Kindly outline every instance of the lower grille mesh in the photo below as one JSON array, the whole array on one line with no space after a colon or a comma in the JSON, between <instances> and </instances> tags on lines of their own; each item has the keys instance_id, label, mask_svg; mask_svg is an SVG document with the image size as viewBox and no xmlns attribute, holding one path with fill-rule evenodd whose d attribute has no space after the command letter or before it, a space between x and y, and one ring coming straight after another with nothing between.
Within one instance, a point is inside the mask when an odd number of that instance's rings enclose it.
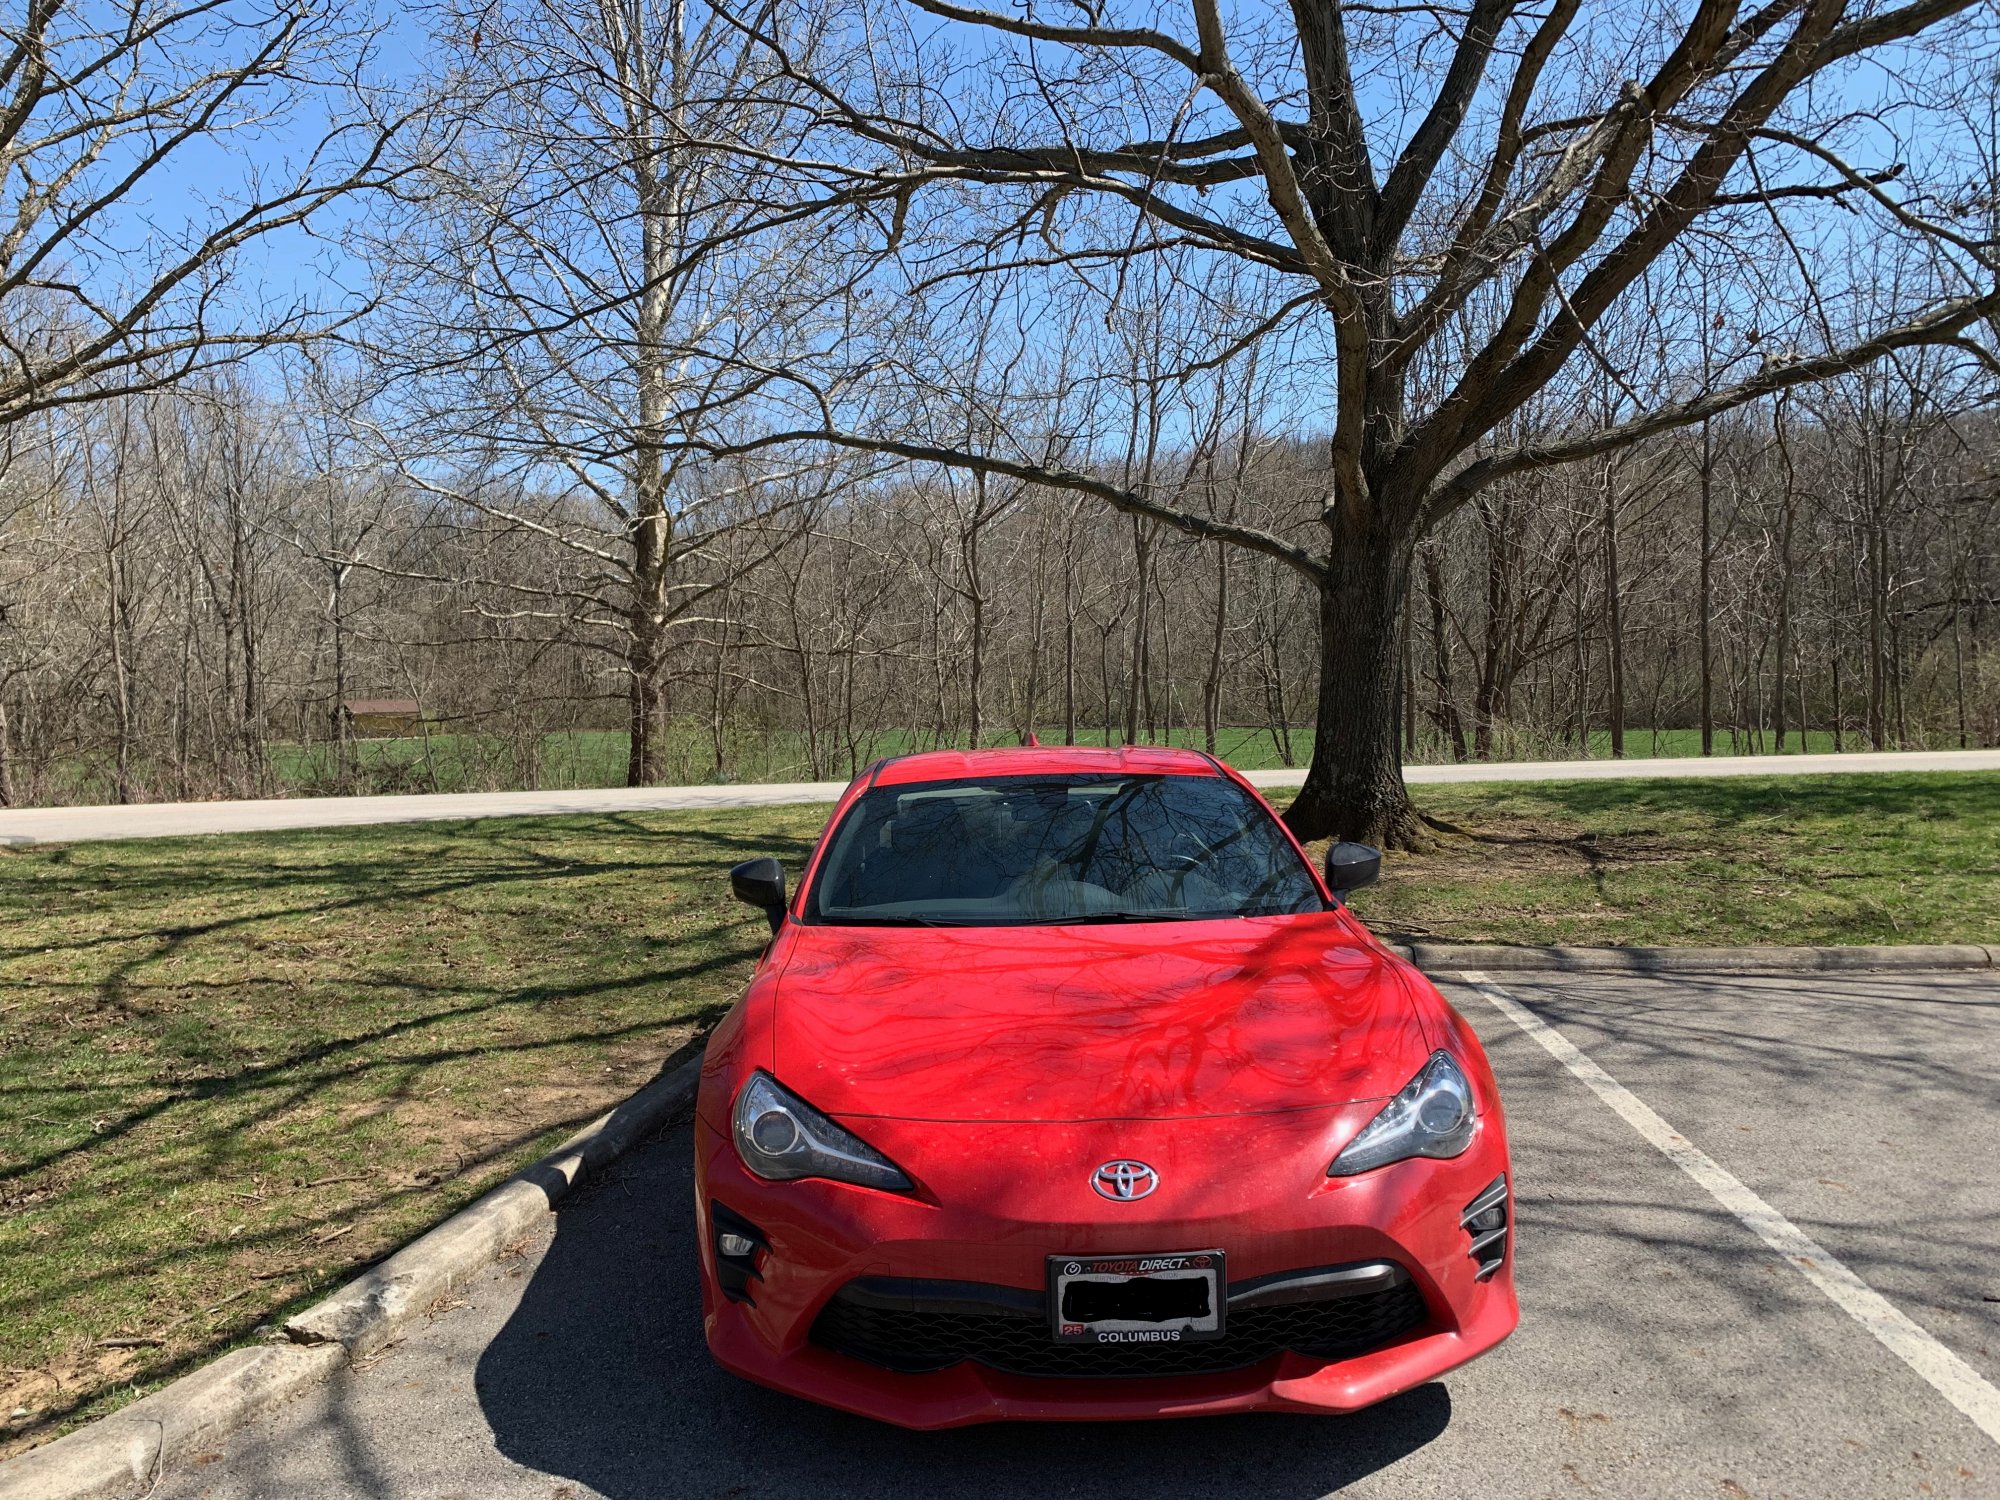
<instances>
[{"instance_id":1,"label":"lower grille mesh","mask_svg":"<svg viewBox=\"0 0 2000 1500\"><path fill-rule=\"evenodd\" d=\"M1120 1377L1224 1372L1252 1366L1287 1350L1320 1359L1350 1357L1378 1347L1424 1323L1426 1312L1421 1293L1408 1281L1385 1290L1325 1301L1254 1307L1230 1311L1223 1339L1165 1344L1089 1345L1054 1343L1046 1320L1002 1313L915 1311L864 1306L836 1294L817 1318L810 1337L820 1345L882 1367L909 1373L937 1371L967 1359L1006 1373L1038 1377Z\"/></svg>"}]
</instances>

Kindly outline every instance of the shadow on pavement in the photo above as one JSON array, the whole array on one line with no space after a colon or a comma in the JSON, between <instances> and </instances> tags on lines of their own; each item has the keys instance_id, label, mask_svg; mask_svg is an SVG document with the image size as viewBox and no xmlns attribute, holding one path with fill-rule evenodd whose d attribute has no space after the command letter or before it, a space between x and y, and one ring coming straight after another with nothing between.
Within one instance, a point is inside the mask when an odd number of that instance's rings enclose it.
<instances>
[{"instance_id":1,"label":"shadow on pavement","mask_svg":"<svg viewBox=\"0 0 2000 1500\"><path fill-rule=\"evenodd\" d=\"M692 1181L687 1132L677 1128L629 1158L615 1177L559 1217L556 1235L512 1316L478 1361L474 1388L499 1450L510 1460L618 1499L866 1495L1093 1497L1256 1493L1277 1500L1322 1496L1400 1459L1440 1436L1451 1418L1450 1398L1441 1383L1424 1386L1378 1408L1347 1418L1249 1416L1160 1423L999 1425L932 1434L904 1432L764 1391L719 1371L709 1359L701 1334L692 1229Z\"/></svg>"}]
</instances>

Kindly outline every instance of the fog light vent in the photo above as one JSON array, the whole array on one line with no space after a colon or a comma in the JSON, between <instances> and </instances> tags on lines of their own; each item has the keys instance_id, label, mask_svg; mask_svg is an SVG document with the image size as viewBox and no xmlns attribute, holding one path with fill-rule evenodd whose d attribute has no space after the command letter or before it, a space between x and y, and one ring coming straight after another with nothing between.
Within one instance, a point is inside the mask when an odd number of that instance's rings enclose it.
<instances>
[{"instance_id":1,"label":"fog light vent","mask_svg":"<svg viewBox=\"0 0 2000 1500\"><path fill-rule=\"evenodd\" d=\"M749 1284L763 1279L757 1261L760 1253L769 1254L769 1242L759 1227L718 1203L711 1202L711 1228L719 1288L728 1299L755 1305Z\"/></svg>"},{"instance_id":2,"label":"fog light vent","mask_svg":"<svg viewBox=\"0 0 2000 1500\"><path fill-rule=\"evenodd\" d=\"M1461 1225L1472 1239L1467 1254L1477 1263L1476 1280L1483 1281L1497 1273L1505 1259L1510 1228L1507 1178L1502 1173L1466 1206L1461 1217Z\"/></svg>"}]
</instances>

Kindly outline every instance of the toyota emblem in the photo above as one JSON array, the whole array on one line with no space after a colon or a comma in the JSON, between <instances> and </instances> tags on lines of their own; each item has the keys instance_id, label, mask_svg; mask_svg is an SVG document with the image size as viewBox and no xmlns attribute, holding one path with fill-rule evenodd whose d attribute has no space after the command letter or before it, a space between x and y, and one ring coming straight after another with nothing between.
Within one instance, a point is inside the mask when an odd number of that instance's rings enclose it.
<instances>
[{"instance_id":1,"label":"toyota emblem","mask_svg":"<svg viewBox=\"0 0 2000 1500\"><path fill-rule=\"evenodd\" d=\"M1133 1201L1150 1195L1159 1185L1159 1176L1148 1164L1134 1160L1115 1160L1102 1164L1092 1175L1092 1186L1099 1195L1115 1201Z\"/></svg>"}]
</instances>

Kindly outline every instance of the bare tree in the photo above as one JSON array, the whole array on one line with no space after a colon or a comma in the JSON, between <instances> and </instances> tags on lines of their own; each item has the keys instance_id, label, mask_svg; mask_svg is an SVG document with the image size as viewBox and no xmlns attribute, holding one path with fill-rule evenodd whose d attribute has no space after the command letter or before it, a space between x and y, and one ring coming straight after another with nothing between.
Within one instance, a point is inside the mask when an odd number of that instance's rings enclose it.
<instances>
[{"instance_id":1,"label":"bare tree","mask_svg":"<svg viewBox=\"0 0 2000 1500\"><path fill-rule=\"evenodd\" d=\"M1978 234L1959 231L1900 166L1854 165L1838 105L1870 57L1966 43L1972 0L1923 0L1861 11L1840 0L1778 0L1750 12L1727 0L1625 17L1626 47L1591 47L1580 0L1534 10L1511 0L1475 0L1469 8L1296 6L1254 16L1194 0L1191 31L1165 30L1150 11L1054 19L939 0L908 0L869 22L878 48L871 72L845 77L811 67L761 17L741 15L849 144L821 152L822 177L849 200L894 200L899 236L913 200L934 190L965 211L926 223L925 265L954 257L959 275L1031 260L1121 298L1132 260L1225 257L1259 280L1261 296L1218 313L1205 361L1281 336L1291 341L1293 386L1315 394L1331 437L1310 540L1208 516L1097 466L1054 466L1020 445L968 450L939 430L890 433L841 417L835 383L814 392L834 420L792 434L1074 489L1158 525L1277 558L1308 581L1319 599L1318 731L1309 779L1287 816L1298 831L1405 843L1421 836L1399 773L1396 694L1410 560L1424 532L1498 480L1616 449L1926 342L1964 341L2000 308ZM1772 279L1791 272L1751 248L1778 235L1808 246L1811 217L1839 204L1868 210L1872 232L1905 234L1929 245L1930 276L1864 324L1825 316L1842 294L1830 264L1807 257L1810 284L1774 301ZM1783 327L1757 326L1707 361L1655 379L1597 335L1641 297L1669 299L1678 352L1694 348L1684 248L1711 237L1736 247L1722 307L1772 307ZM1913 81L1949 68L1879 70L1884 106L1937 119L1960 80ZM1580 370L1606 371L1629 395L1616 422L1601 423Z\"/></svg>"},{"instance_id":2,"label":"bare tree","mask_svg":"<svg viewBox=\"0 0 2000 1500\"><path fill-rule=\"evenodd\" d=\"M377 258L407 289L375 340L385 377L395 383L393 425L384 429L409 480L448 502L544 537L569 554L563 575L540 585L494 577L495 614L613 654L623 670L631 785L660 780L665 765L671 630L719 628L704 606L760 554L719 547L724 533L755 526L779 542L818 489L782 467L708 462L702 441L755 429L756 398L777 362L836 328L844 254L833 224L790 215L790 175L769 163L797 142L786 111L794 90L732 24L689 0L608 0L579 7L548 0L446 6L435 41L450 70L445 109L456 149L425 172L422 191L376 241Z\"/></svg>"},{"instance_id":3,"label":"bare tree","mask_svg":"<svg viewBox=\"0 0 2000 1500\"><path fill-rule=\"evenodd\" d=\"M384 153L400 127L347 84L367 62L371 35L333 0L270 7L219 0L117 0L85 6L28 0L0 39L0 425L65 404L158 386L259 350L321 336L355 314L358 304L330 277L311 295L266 285L247 297L233 284L240 252L259 239L286 238L294 253L307 243L298 233L338 199L394 184ZM292 161L218 177L229 138L313 125ZM185 187L197 172L210 186L199 194Z\"/></svg>"}]
</instances>

